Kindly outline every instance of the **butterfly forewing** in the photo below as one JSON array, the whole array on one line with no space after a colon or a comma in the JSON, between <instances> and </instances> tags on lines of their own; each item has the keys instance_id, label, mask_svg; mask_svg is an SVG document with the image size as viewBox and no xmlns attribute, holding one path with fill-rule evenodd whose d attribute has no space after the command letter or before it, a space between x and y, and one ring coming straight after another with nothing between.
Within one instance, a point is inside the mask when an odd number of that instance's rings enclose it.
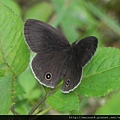
<instances>
[{"instance_id":1,"label":"butterfly forewing","mask_svg":"<svg viewBox=\"0 0 120 120\"><path fill-rule=\"evenodd\" d=\"M47 24L37 20L30 19L25 22L24 32L26 40L27 43L32 51L38 53L38 52L42 52L54 50L54 51L63 50L69 48L70 44L69 43L64 36L65 35L63 35L57 30L51 26Z\"/></svg>"},{"instance_id":2,"label":"butterfly forewing","mask_svg":"<svg viewBox=\"0 0 120 120\"><path fill-rule=\"evenodd\" d=\"M32 62L32 68L33 72L35 75L37 79L40 83L44 85L52 88L56 87L59 82L62 77L63 79L63 68L65 61L66 56L66 52L52 51L50 52L38 53L34 58Z\"/></svg>"},{"instance_id":3,"label":"butterfly forewing","mask_svg":"<svg viewBox=\"0 0 120 120\"><path fill-rule=\"evenodd\" d=\"M96 37L90 36L88 37L87 37L79 41L73 48L77 57L78 61L79 59L79 65L80 63L81 67L83 67L89 62L87 61L91 61L90 60L94 54L96 50L98 41Z\"/></svg>"}]
</instances>

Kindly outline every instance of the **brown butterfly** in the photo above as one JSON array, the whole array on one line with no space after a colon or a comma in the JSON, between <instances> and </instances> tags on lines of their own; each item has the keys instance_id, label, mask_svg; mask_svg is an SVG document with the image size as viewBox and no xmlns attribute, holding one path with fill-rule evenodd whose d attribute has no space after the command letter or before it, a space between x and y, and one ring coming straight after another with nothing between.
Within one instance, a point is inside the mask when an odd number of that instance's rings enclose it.
<instances>
[{"instance_id":1,"label":"brown butterfly","mask_svg":"<svg viewBox=\"0 0 120 120\"><path fill-rule=\"evenodd\" d=\"M92 57L94 54L96 50L98 41L96 37L92 36L87 37L83 39L78 42L74 42L71 46L63 34L62 35L59 31L48 24L37 20L31 19L30 19L25 22L24 33L26 40L27 43L30 48L33 52L37 53L35 57L33 59L31 64L32 68L32 70L35 76L40 83L48 87L54 88L58 85L59 81L63 78L64 80L62 88L62 92L67 93L74 90L80 83L81 78L82 74L82 69L88 62Z\"/></svg>"}]
</instances>

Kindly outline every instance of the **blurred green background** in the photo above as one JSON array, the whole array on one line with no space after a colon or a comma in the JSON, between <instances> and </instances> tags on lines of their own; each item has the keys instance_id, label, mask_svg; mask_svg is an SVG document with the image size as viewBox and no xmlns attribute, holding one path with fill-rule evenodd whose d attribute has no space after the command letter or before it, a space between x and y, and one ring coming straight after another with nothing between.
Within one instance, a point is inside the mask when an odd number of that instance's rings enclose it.
<instances>
[{"instance_id":1,"label":"blurred green background","mask_svg":"<svg viewBox=\"0 0 120 120\"><path fill-rule=\"evenodd\" d=\"M74 42L75 40L79 40L87 36L95 36L98 38L99 42L99 47L103 46L108 47L115 47L119 48L120 46L120 1L118 0L0 0L2 3L9 7L14 11L17 16L21 17L23 21L24 21L30 18L35 19L37 19L48 23L62 31L65 36L66 36L70 43ZM62 113L53 109L44 111L44 114L83 114L81 115L98 114L96 115L102 114L106 115L107 114L120 114L120 108L119 104L120 98L120 91L118 90L108 95L98 98L89 97L89 98L81 96L79 96L81 101L80 103L79 110L68 112ZM16 97L16 111L21 114L27 114L32 106L34 105L45 92L42 85L39 84L31 72L30 67L29 67L18 77L17 84L19 85L21 86L21 89L16 91L18 91L20 95ZM41 107L41 111L46 108L47 108L47 104L45 103ZM31 58L34 54L35 53L31 53ZM22 88L23 91L21 91Z\"/></svg>"}]
</instances>

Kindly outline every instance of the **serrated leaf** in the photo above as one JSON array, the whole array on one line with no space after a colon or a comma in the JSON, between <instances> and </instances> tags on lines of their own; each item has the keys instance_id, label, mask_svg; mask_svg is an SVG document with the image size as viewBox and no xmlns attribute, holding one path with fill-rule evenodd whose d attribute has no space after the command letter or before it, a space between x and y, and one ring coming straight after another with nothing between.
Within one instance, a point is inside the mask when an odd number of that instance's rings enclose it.
<instances>
[{"instance_id":1,"label":"serrated leaf","mask_svg":"<svg viewBox=\"0 0 120 120\"><path fill-rule=\"evenodd\" d=\"M28 49L24 41L23 32L23 24L22 20L15 15L9 8L0 3L0 90L0 103L1 105L4 104L4 106L0 107L0 114L5 114L9 111L13 101L12 102L14 95L14 91L13 93L15 82L15 77L25 70L28 65L29 59L29 54Z\"/></svg>"},{"instance_id":2,"label":"serrated leaf","mask_svg":"<svg viewBox=\"0 0 120 120\"><path fill-rule=\"evenodd\" d=\"M81 84L80 83L79 87L74 91L84 96L103 96L120 87L120 55L120 51L119 49L111 48L99 48L96 53L92 60L89 63L84 69L83 74L83 78Z\"/></svg>"},{"instance_id":3,"label":"serrated leaf","mask_svg":"<svg viewBox=\"0 0 120 120\"><path fill-rule=\"evenodd\" d=\"M48 21L48 19L51 15L53 11L53 10L52 6L48 3L47 2L43 2L43 3L36 4L32 7L29 9L28 10L25 15L25 19L31 19L29 18L33 19L37 19L43 21Z\"/></svg>"},{"instance_id":4,"label":"serrated leaf","mask_svg":"<svg viewBox=\"0 0 120 120\"><path fill-rule=\"evenodd\" d=\"M65 94L63 93L59 90L58 91L53 94L53 95L48 97L47 100L48 104L54 109L59 110L57 111L61 111L64 112L62 111L66 112L64 111L68 112L74 110L78 110L79 105L79 101L78 96L74 93Z\"/></svg>"}]
</instances>

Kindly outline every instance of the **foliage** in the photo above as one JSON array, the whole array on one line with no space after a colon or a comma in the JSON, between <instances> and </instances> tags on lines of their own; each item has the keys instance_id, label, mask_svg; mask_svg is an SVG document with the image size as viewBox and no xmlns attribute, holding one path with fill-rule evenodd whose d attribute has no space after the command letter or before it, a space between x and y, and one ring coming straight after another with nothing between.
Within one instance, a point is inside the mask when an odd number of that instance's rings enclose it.
<instances>
[{"instance_id":1,"label":"foliage","mask_svg":"<svg viewBox=\"0 0 120 120\"><path fill-rule=\"evenodd\" d=\"M119 89L120 83L119 71L120 69L120 50L114 47L119 47L120 45L119 39L120 33L119 17L114 17L113 14L118 16L117 12L115 12L120 10L118 6L112 12L108 6L112 4L117 5L117 0L105 2L89 0L90 1L80 0L50 0L42 2L35 1L21 0L7 0L9 1L0 0L0 105L0 114L34 114L50 114L50 109L54 110L54 114L120 114L120 109L118 106L120 99L119 95L120 95ZM68 39L70 43L74 42L76 39L80 39L90 35L98 37L99 43L98 48L95 54L91 61L84 67L82 81L78 88L68 94L62 93L60 89L61 87L61 83L57 88L53 89L47 88L39 84L34 77L29 67L30 59L35 55L29 51L24 38L23 31L24 25L24 21L29 18L41 20L48 23L61 30L65 35ZM96 106L93 101L93 107L90 103L91 98L98 102ZM102 98L105 102L103 106L101 106L101 100ZM89 112L89 109L93 108L94 105L95 110ZM40 107L37 107L39 103ZM31 108L35 108L35 111ZM37 101L39 101L37 105Z\"/></svg>"}]
</instances>

